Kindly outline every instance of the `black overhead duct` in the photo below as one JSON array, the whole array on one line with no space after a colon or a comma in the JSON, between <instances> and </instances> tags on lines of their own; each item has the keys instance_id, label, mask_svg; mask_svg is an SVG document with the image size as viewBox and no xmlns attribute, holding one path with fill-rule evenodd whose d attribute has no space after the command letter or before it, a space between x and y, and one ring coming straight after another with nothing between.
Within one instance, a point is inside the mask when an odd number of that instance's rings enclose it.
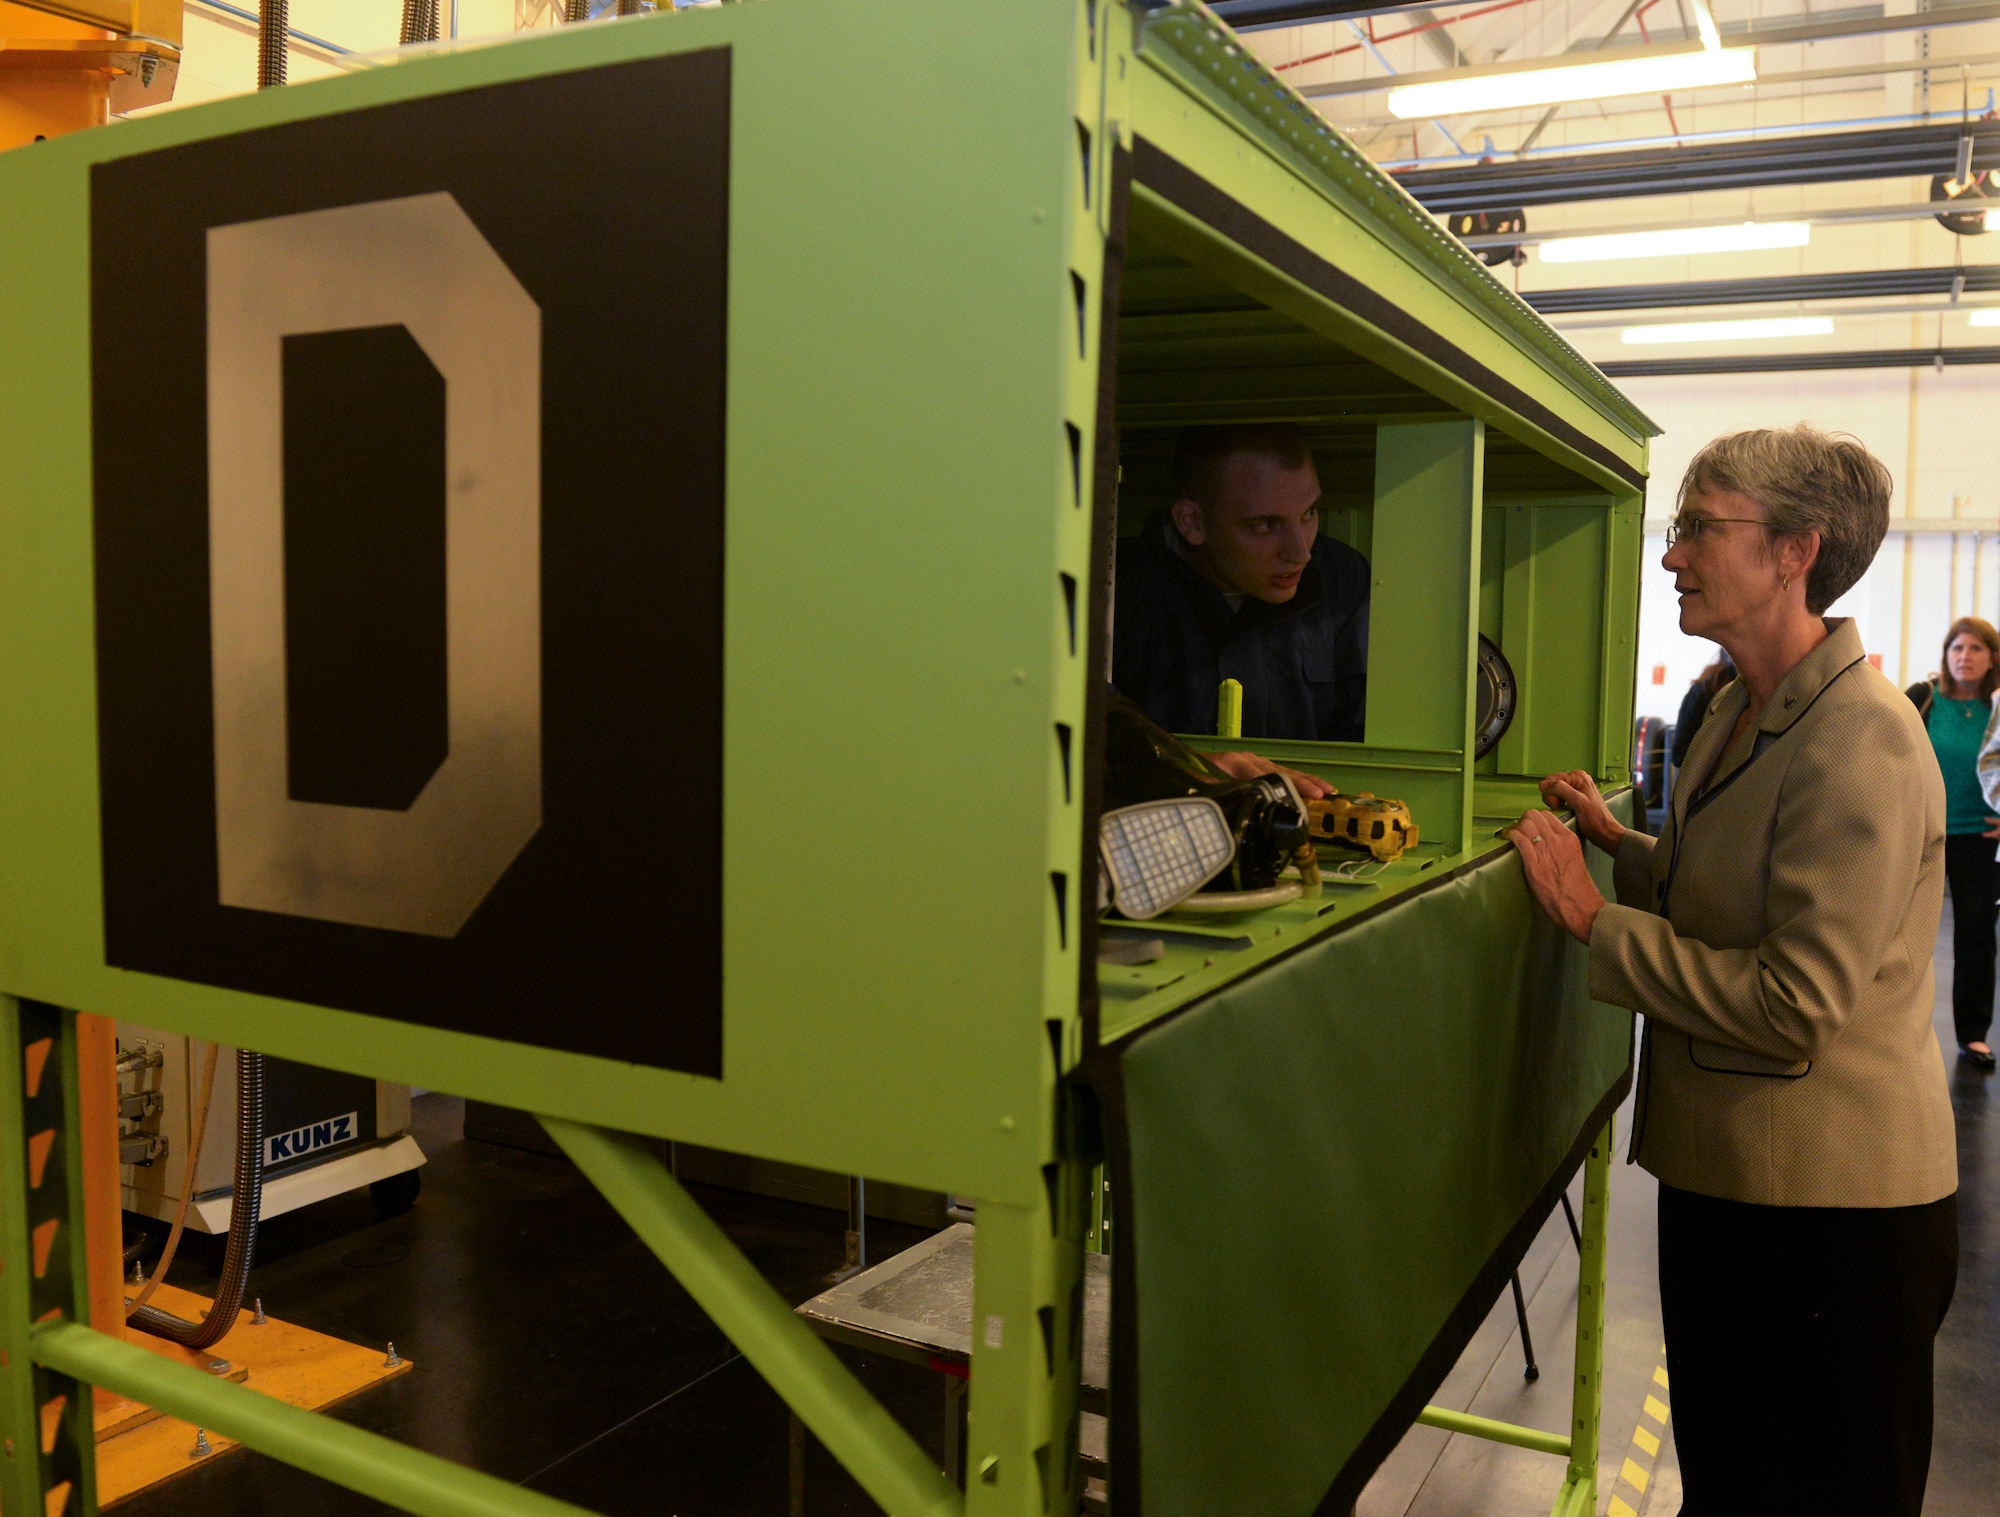
<instances>
[{"instance_id":1,"label":"black overhead duct","mask_svg":"<svg viewBox=\"0 0 2000 1517\"><path fill-rule=\"evenodd\" d=\"M1890 178L1929 178L1955 171L1963 128L1956 123L1885 130L1793 135L1733 144L1577 154L1402 172L1394 176L1428 210L1445 213L1729 189ZM1981 123L1975 130L1971 165L1974 170L2000 169L2000 124Z\"/></svg>"},{"instance_id":2,"label":"black overhead duct","mask_svg":"<svg viewBox=\"0 0 2000 1517\"><path fill-rule=\"evenodd\" d=\"M1210 7L1217 16L1239 31L1320 20L1331 20L1475 3L1475 0L1216 0Z\"/></svg>"},{"instance_id":3,"label":"black overhead duct","mask_svg":"<svg viewBox=\"0 0 2000 1517\"><path fill-rule=\"evenodd\" d=\"M2000 291L2000 264L1962 268L1940 267L1671 283L1572 288L1522 292L1522 299L1544 316L1591 312L1821 300L1950 295L1956 286L1959 294Z\"/></svg>"},{"instance_id":4,"label":"black overhead duct","mask_svg":"<svg viewBox=\"0 0 2000 1517\"><path fill-rule=\"evenodd\" d=\"M1876 369L1943 367L2000 364L2000 346L1958 348L1850 351L1846 352L1724 356L1603 362L1598 367L1609 378Z\"/></svg>"}]
</instances>

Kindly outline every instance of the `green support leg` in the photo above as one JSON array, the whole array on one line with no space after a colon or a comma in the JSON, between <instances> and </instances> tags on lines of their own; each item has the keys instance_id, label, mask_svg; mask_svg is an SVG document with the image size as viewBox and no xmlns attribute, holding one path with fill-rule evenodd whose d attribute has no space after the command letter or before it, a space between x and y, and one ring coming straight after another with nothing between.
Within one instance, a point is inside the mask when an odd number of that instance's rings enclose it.
<instances>
[{"instance_id":1,"label":"green support leg","mask_svg":"<svg viewBox=\"0 0 2000 1517\"><path fill-rule=\"evenodd\" d=\"M86 1517L97 1512L91 1390L66 1374L35 1363L30 1338L35 1323L79 1323L87 1314L86 1260L78 1218L83 1216L77 1109L75 1015L45 1005L0 996L0 1419L0 1512L53 1517Z\"/></svg>"},{"instance_id":2,"label":"green support leg","mask_svg":"<svg viewBox=\"0 0 2000 1517\"><path fill-rule=\"evenodd\" d=\"M1090 1213L1090 1167L1074 1157L1049 1165L1046 1199L1027 1209L980 1200L976 1238L973 1333L967 1459L966 1517L1074 1517L1081 1491L1078 1439L1083 1310L1083 1244Z\"/></svg>"},{"instance_id":3,"label":"green support leg","mask_svg":"<svg viewBox=\"0 0 2000 1517\"><path fill-rule=\"evenodd\" d=\"M1615 1121L1609 1121L1590 1150L1584 1168L1584 1187L1569 1467L1567 1479L1554 1508L1553 1517L1588 1517L1596 1508L1602 1406L1609 1183Z\"/></svg>"},{"instance_id":4,"label":"green support leg","mask_svg":"<svg viewBox=\"0 0 2000 1517\"><path fill-rule=\"evenodd\" d=\"M543 1126L708 1315L890 1517L959 1517L965 1501L919 1446L804 1323L681 1186L641 1138L544 1115ZM982 1203L979 1228L984 1237L988 1211Z\"/></svg>"}]
</instances>

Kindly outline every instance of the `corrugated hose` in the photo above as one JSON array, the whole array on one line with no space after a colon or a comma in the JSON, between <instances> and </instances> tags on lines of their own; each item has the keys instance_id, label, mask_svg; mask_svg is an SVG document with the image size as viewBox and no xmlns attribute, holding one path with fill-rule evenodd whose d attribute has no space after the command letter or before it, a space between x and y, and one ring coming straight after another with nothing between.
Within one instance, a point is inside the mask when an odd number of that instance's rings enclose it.
<instances>
[{"instance_id":1,"label":"corrugated hose","mask_svg":"<svg viewBox=\"0 0 2000 1517\"><path fill-rule=\"evenodd\" d=\"M155 1271L154 1279L128 1312L127 1325L191 1348L207 1348L230 1332L241 1306L254 1253L261 1203L261 1169L265 1097L265 1057L259 1053L237 1052L238 1138L230 1221L221 1279L209 1312L200 1322L189 1322L145 1303L170 1264L187 1200L194 1186L194 1160L199 1150L191 1152L174 1233ZM198 1135L204 1127L212 1078L212 1064L205 1084Z\"/></svg>"}]
</instances>

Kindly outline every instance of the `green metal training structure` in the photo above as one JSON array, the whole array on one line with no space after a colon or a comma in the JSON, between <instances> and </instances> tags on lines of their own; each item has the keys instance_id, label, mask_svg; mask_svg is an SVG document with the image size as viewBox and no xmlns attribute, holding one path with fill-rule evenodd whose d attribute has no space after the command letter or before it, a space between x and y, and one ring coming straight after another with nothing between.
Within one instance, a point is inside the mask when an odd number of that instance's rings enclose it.
<instances>
[{"instance_id":1,"label":"green metal training structure","mask_svg":"<svg viewBox=\"0 0 2000 1517\"><path fill-rule=\"evenodd\" d=\"M553 1514L564 1505L123 1346L83 1321L72 1009L529 1109L872 1496L890 1513L1041 1514L1075 1509L1080 1267L1100 1159L1114 1180L1113 1503L1129 1514L1341 1511L1437 1385L1576 1168L1587 1171L1576 1416L1567 1439L1425 1412L1425 1420L1569 1456L1560 1514L1594 1509L1608 1119L1629 1080L1630 1018L1588 1002L1578 950L1541 921L1496 830L1559 767L1627 784L1646 419L1196 5L1084 0L765 0L448 52L41 143L0 156L0 908L0 1500L9 1514L95 1511L87 1385L108 1386L414 1513ZM1098 970L1094 848L1106 598L1116 538L1158 503L1174 428L1227 418L1300 421L1319 457L1329 521L1375 568L1367 744L1247 743L1342 784L1408 800L1424 844L1377 880L1218 927L1171 925L1161 962ZM662 1170L646 1134L976 1197L978 1221L967 1489L959 1493ZM1484 631L1521 677L1520 713L1494 754L1472 760L1474 638Z\"/></svg>"}]
</instances>

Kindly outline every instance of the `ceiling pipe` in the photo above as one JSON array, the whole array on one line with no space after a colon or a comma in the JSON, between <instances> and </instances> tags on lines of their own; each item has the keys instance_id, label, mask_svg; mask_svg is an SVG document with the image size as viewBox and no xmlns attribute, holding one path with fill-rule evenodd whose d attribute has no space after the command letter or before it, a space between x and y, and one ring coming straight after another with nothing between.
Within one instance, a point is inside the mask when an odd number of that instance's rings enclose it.
<instances>
[{"instance_id":1,"label":"ceiling pipe","mask_svg":"<svg viewBox=\"0 0 2000 1517\"><path fill-rule=\"evenodd\" d=\"M1436 214L1709 191L1895 178L1929 178L1953 172L1963 125L1952 122L1899 128L1792 134L1743 142L1617 151L1568 152L1527 162L1509 161L1413 170L1397 175L1399 181L1420 203ZM2000 123L1974 123L1973 169L2000 169Z\"/></svg>"},{"instance_id":2,"label":"ceiling pipe","mask_svg":"<svg viewBox=\"0 0 2000 1517\"><path fill-rule=\"evenodd\" d=\"M1592 312L1740 305L1784 302L1927 296L2000 292L2000 265L1976 265L1958 269L1948 266L1750 278L1521 291L1523 301L1545 316Z\"/></svg>"},{"instance_id":3,"label":"ceiling pipe","mask_svg":"<svg viewBox=\"0 0 2000 1517\"><path fill-rule=\"evenodd\" d=\"M1638 329L1712 319L1720 322L1801 315L1792 302L1783 302L1782 308L1763 312L1757 317L1742 316L1743 306L1702 307L1695 315L1687 308L1676 311L1677 322L1663 323L1629 314L1617 317L1550 321L1555 330L1565 333ZM1887 304L1839 306L1815 311L1809 314L1831 321L1892 316L1947 316L1983 311L2000 311L2000 303L1985 301L1958 303L1939 303L1935 301L1904 301Z\"/></svg>"},{"instance_id":4,"label":"ceiling pipe","mask_svg":"<svg viewBox=\"0 0 2000 1517\"><path fill-rule=\"evenodd\" d=\"M1394 31L1375 34L1370 40L1379 45L1413 35L1429 35L1455 22L1461 23L1527 4L1533 0L1498 0L1466 14L1448 19L1432 16L1427 6L1410 13L1427 18L1414 25ZM1269 66L1274 73L1281 73L1361 50L1363 44L1356 42L1295 59L1273 62ZM1453 42L1454 54L1458 51Z\"/></svg>"},{"instance_id":5,"label":"ceiling pipe","mask_svg":"<svg viewBox=\"0 0 2000 1517\"><path fill-rule=\"evenodd\" d=\"M1560 228L1501 234L1467 236L1460 240L1470 249L1531 245L1562 238L1687 229L1716 226L1739 227L1746 218L1741 216L1719 220L1690 221L1685 217L1667 220L1585 228ZM1938 201L1889 206L1857 207L1815 211L1777 213L1772 219L1803 221L1816 226L1924 220L1932 219L1941 211Z\"/></svg>"},{"instance_id":6,"label":"ceiling pipe","mask_svg":"<svg viewBox=\"0 0 2000 1517\"><path fill-rule=\"evenodd\" d=\"M1377 167L1398 174L1407 170L1442 168L1453 164L1470 165L1491 163L1502 157L1554 159L1578 156L1584 151L1678 147L1691 143L1744 143L1750 140L1807 140L1845 128L1899 126L1936 123L1941 113L1917 113L1838 119L1792 124L1786 123L1618 139L1579 145L1566 144L1520 148L1504 155L1490 147L1490 135L1482 152L1377 161ZM1979 120L1989 124L1994 118L1993 90L1989 87ZM1948 172L1960 182L1966 177L1956 160ZM1962 121L1957 145L1964 148L1969 126Z\"/></svg>"},{"instance_id":7,"label":"ceiling pipe","mask_svg":"<svg viewBox=\"0 0 2000 1517\"><path fill-rule=\"evenodd\" d=\"M1214 0L1209 9L1238 32L1287 27L1318 21L1333 21L1474 3L1478 0L1371 0Z\"/></svg>"},{"instance_id":8,"label":"ceiling pipe","mask_svg":"<svg viewBox=\"0 0 2000 1517\"><path fill-rule=\"evenodd\" d=\"M2000 364L2000 346L1975 347L1781 354L1744 354L1724 356L1607 361L1596 366L1607 378L1621 378L1871 369L1930 368Z\"/></svg>"},{"instance_id":9,"label":"ceiling pipe","mask_svg":"<svg viewBox=\"0 0 2000 1517\"><path fill-rule=\"evenodd\" d=\"M359 57L353 50L288 26L285 34L290 42L308 51L324 55L323 60L341 67L354 67ZM205 11L215 13L210 19L225 18L220 23L233 30L246 31L255 36L259 23L258 15L221 0L185 0Z\"/></svg>"}]
</instances>

